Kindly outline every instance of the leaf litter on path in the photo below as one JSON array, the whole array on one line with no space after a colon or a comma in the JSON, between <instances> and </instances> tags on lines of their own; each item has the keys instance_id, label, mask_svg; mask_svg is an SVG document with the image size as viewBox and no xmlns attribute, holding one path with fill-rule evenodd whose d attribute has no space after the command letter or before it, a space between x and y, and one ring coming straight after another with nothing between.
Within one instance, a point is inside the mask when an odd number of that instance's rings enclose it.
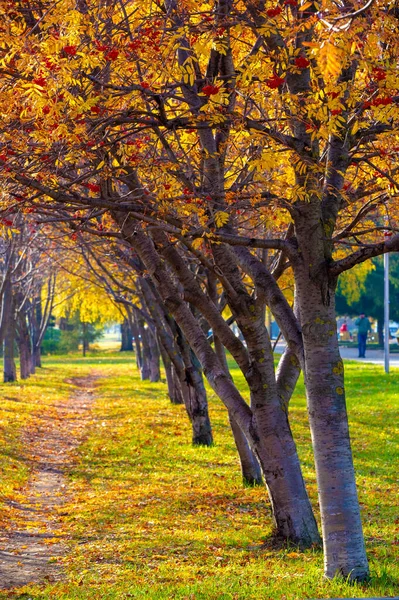
<instances>
[{"instance_id":1,"label":"leaf litter on path","mask_svg":"<svg viewBox=\"0 0 399 600\"><path fill-rule=\"evenodd\" d=\"M62 507L67 497L68 491L66 473L73 460L73 452L84 439L87 425L91 422L90 411L94 398L93 386L99 375L93 372L90 376L71 379L66 382L77 387L68 398L39 414L35 423L22 434L24 453L20 458L30 466L30 476L26 486L18 492L15 498L7 500L11 511L12 519L0 534L0 590L24 586L30 583L61 580L63 573L58 561L66 552L67 538L63 532L62 521Z\"/></svg>"}]
</instances>

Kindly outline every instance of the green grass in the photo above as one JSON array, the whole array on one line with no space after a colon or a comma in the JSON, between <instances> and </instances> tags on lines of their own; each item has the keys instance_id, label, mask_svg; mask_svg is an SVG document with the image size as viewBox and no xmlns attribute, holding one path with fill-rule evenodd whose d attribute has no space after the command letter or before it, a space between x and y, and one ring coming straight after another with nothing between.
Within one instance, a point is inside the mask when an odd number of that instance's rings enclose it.
<instances>
[{"instance_id":1,"label":"green grass","mask_svg":"<svg viewBox=\"0 0 399 600\"><path fill-rule=\"evenodd\" d=\"M70 537L70 552L63 562L65 577L63 581L45 586L33 585L0 598L63 599L165 599L225 600L274 599L289 600L311 598L393 596L399 588L399 514L397 510L399 442L399 382L395 371L385 376L381 367L350 362L346 366L349 415L368 554L373 578L368 585L350 585L339 580L327 581L322 578L323 560L321 551L316 549L302 552L292 547L275 548L272 541L272 524L266 490L262 488L243 488L236 454L227 423L226 413L219 400L210 392L210 408L216 444L209 449L190 446L191 433L183 407L171 405L167 398L165 383L153 384L140 381L130 354L109 353L103 356L47 358L44 372L33 378L17 392L25 404L10 402L20 427L27 425L44 398L50 405L54 400L51 391L57 388L56 397L69 392L68 385L62 383L63 378L86 373L91 368L105 375L99 382L93 422L87 440L80 448L77 461L70 475L73 498L62 510L65 531ZM292 424L310 494L317 513L317 497L303 386L300 382L290 408ZM15 429L7 447L18 465L18 440ZM8 485L6 494L11 494L12 485L18 488L26 475L24 465L10 471L21 474L19 479ZM245 390L243 378L236 368L233 376L240 389ZM19 385L2 386L3 393L9 397ZM1 413L6 433L10 428L6 414Z\"/></svg>"}]
</instances>

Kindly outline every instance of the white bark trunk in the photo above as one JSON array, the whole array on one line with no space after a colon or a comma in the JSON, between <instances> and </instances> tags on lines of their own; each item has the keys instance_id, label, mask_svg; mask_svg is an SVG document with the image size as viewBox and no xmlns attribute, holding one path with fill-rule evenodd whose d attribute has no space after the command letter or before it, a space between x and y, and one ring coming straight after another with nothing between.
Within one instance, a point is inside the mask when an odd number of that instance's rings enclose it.
<instances>
[{"instance_id":1,"label":"white bark trunk","mask_svg":"<svg viewBox=\"0 0 399 600\"><path fill-rule=\"evenodd\" d=\"M310 425L314 452L319 495L324 549L325 575L330 578L339 575L354 580L365 580L369 573L363 536L349 434L344 387L344 370L339 351L337 339L333 288L329 290L329 302L323 302L319 286L305 277L297 277L297 285L303 334L306 370L305 379Z\"/></svg>"}]
</instances>

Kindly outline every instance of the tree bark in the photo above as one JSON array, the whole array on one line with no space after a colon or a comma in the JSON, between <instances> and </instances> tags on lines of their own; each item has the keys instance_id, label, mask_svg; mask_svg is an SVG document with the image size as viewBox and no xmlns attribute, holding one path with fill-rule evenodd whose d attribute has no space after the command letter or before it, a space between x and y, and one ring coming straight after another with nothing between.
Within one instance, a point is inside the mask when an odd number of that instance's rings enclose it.
<instances>
[{"instance_id":1,"label":"tree bark","mask_svg":"<svg viewBox=\"0 0 399 600\"><path fill-rule=\"evenodd\" d=\"M89 346L87 338L87 323L83 322L82 323L82 351L83 357L86 357L86 354Z\"/></svg>"},{"instance_id":2,"label":"tree bark","mask_svg":"<svg viewBox=\"0 0 399 600\"><path fill-rule=\"evenodd\" d=\"M123 322L120 326L121 334L121 346L120 351L133 351L133 344L131 327L130 326L129 321L126 317Z\"/></svg>"},{"instance_id":3,"label":"tree bark","mask_svg":"<svg viewBox=\"0 0 399 600\"><path fill-rule=\"evenodd\" d=\"M41 299L41 287L37 297L33 299L33 304L32 313L33 311L32 325L33 355L31 373L33 374L36 368L42 368L41 351L41 340L44 334L40 335L40 327L42 323L43 319L43 313Z\"/></svg>"},{"instance_id":4,"label":"tree bark","mask_svg":"<svg viewBox=\"0 0 399 600\"><path fill-rule=\"evenodd\" d=\"M166 379L168 390L168 395L172 404L184 404L180 383L172 362L167 352L160 342L160 349L163 363L165 371Z\"/></svg>"},{"instance_id":5,"label":"tree bark","mask_svg":"<svg viewBox=\"0 0 399 600\"><path fill-rule=\"evenodd\" d=\"M161 380L160 365L160 353L157 342L156 338L150 330L147 330L147 336L149 348L149 378L152 383L158 382Z\"/></svg>"},{"instance_id":6,"label":"tree bark","mask_svg":"<svg viewBox=\"0 0 399 600\"><path fill-rule=\"evenodd\" d=\"M363 536L349 433L345 396L343 363L340 356L336 328L335 297L336 279L329 276L326 258L329 254L324 245L325 235L319 211L320 204L318 199L302 207L301 215L296 222L296 231L302 250L301 255L294 267L297 295L304 346L305 365L305 382L318 486L324 549L325 575L330 578L339 575L354 580L365 580L369 573Z\"/></svg>"},{"instance_id":7,"label":"tree bark","mask_svg":"<svg viewBox=\"0 0 399 600\"><path fill-rule=\"evenodd\" d=\"M32 361L31 341L27 324L26 319L26 315L20 314L18 321L17 336L17 341L19 350L20 364L20 375L21 379L27 379L31 375Z\"/></svg>"},{"instance_id":8,"label":"tree bark","mask_svg":"<svg viewBox=\"0 0 399 600\"><path fill-rule=\"evenodd\" d=\"M15 320L12 318L7 324L5 329L4 342L4 382L13 382L17 380L16 373L16 369L14 348L15 340Z\"/></svg>"},{"instance_id":9,"label":"tree bark","mask_svg":"<svg viewBox=\"0 0 399 600\"><path fill-rule=\"evenodd\" d=\"M378 343L380 346L384 346L384 320L382 319L378 319L377 322L377 327Z\"/></svg>"},{"instance_id":10,"label":"tree bark","mask_svg":"<svg viewBox=\"0 0 399 600\"><path fill-rule=\"evenodd\" d=\"M33 355L32 366L31 373L33 374L35 373L35 369L36 367L40 368L42 367L41 352L40 345L39 347L35 347Z\"/></svg>"},{"instance_id":11,"label":"tree bark","mask_svg":"<svg viewBox=\"0 0 399 600\"><path fill-rule=\"evenodd\" d=\"M212 430L208 410L208 404L207 397L202 375L200 364L182 335L179 335L178 342L181 352L185 368L180 377L180 384L186 410L192 425L192 444L197 445L211 446L213 442Z\"/></svg>"},{"instance_id":12,"label":"tree bark","mask_svg":"<svg viewBox=\"0 0 399 600\"><path fill-rule=\"evenodd\" d=\"M31 365L29 347L25 339L20 339L18 343L19 348L20 370L20 378L23 380L28 379L31 373L30 369Z\"/></svg>"},{"instance_id":13,"label":"tree bark","mask_svg":"<svg viewBox=\"0 0 399 600\"><path fill-rule=\"evenodd\" d=\"M230 411L228 414L233 437L237 450L239 456L242 476L244 486L251 486L249 487L263 485L262 472L259 463L248 442L244 434L232 415Z\"/></svg>"},{"instance_id":14,"label":"tree bark","mask_svg":"<svg viewBox=\"0 0 399 600\"><path fill-rule=\"evenodd\" d=\"M16 332L16 324L14 310L14 300L12 286L11 277L7 276L4 285L2 303L2 332L4 340L3 351L3 378L4 382L11 382L16 381L16 368L14 354L14 347Z\"/></svg>"},{"instance_id":15,"label":"tree bark","mask_svg":"<svg viewBox=\"0 0 399 600\"><path fill-rule=\"evenodd\" d=\"M262 475L260 465L245 436L238 424L236 422L231 412L229 410L229 421L233 435L233 437L237 450L239 456L242 475L244 485L252 486L263 485ZM230 372L228 366L226 358L225 350L218 337L214 335L214 341L215 351L222 365L224 366L226 374L230 376Z\"/></svg>"},{"instance_id":16,"label":"tree bark","mask_svg":"<svg viewBox=\"0 0 399 600\"><path fill-rule=\"evenodd\" d=\"M133 335L135 349L136 359L136 365L141 374L142 360L142 352L141 343L139 337L139 329L136 317L133 313L131 316L131 327Z\"/></svg>"},{"instance_id":17,"label":"tree bark","mask_svg":"<svg viewBox=\"0 0 399 600\"><path fill-rule=\"evenodd\" d=\"M149 380L150 376L150 351L146 328L145 330L143 320L139 318L137 325L141 348L141 359L140 370L141 380Z\"/></svg>"}]
</instances>

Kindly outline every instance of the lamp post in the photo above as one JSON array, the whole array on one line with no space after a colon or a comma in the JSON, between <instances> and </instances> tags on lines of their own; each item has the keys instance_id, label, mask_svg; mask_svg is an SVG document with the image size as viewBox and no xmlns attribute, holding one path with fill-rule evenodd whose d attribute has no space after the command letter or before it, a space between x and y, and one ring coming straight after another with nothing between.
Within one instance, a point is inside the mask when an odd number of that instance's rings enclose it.
<instances>
[{"instance_id":1,"label":"lamp post","mask_svg":"<svg viewBox=\"0 0 399 600\"><path fill-rule=\"evenodd\" d=\"M389 337L390 333L389 328L389 253L385 253L384 256L384 364L385 372L389 374Z\"/></svg>"}]
</instances>

